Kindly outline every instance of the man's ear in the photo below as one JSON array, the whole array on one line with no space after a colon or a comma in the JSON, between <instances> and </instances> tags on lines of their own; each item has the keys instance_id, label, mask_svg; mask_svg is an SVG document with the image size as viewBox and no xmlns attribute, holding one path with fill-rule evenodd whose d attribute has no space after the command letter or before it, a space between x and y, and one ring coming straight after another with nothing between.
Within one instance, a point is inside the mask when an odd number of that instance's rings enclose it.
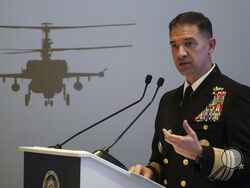
<instances>
[{"instance_id":1,"label":"man's ear","mask_svg":"<svg viewBox=\"0 0 250 188\"><path fill-rule=\"evenodd\" d=\"M216 44L216 39L214 38L210 38L208 41L209 47L209 51L208 49L209 54L212 54L215 48Z\"/></svg>"}]
</instances>

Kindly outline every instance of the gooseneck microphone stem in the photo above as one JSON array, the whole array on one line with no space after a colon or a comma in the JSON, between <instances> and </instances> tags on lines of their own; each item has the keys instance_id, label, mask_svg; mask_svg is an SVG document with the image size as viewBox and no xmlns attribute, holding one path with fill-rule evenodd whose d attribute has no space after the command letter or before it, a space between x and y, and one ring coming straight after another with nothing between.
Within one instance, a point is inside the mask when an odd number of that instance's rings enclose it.
<instances>
[{"instance_id":1,"label":"gooseneck microphone stem","mask_svg":"<svg viewBox=\"0 0 250 188\"><path fill-rule=\"evenodd\" d=\"M151 75L147 75L145 80L145 84L146 84L142 95L140 99L123 108L103 119L86 128L79 132L75 134L60 144L58 144L54 146L49 146L49 148L52 148L61 149L64 144L65 144L77 136L90 129L107 120L119 113L120 113L125 110L140 102L144 97L148 86L150 83L152 79L152 76Z\"/></svg>"},{"instance_id":2,"label":"gooseneck microphone stem","mask_svg":"<svg viewBox=\"0 0 250 188\"><path fill-rule=\"evenodd\" d=\"M122 137L135 122L145 111L152 103L155 98L156 95L159 89L163 84L164 80L163 78L160 78L157 83L157 88L152 99L146 106L139 114L129 125L122 133L112 144L108 146L101 150L104 151L109 152L109 149L115 145Z\"/></svg>"}]
</instances>

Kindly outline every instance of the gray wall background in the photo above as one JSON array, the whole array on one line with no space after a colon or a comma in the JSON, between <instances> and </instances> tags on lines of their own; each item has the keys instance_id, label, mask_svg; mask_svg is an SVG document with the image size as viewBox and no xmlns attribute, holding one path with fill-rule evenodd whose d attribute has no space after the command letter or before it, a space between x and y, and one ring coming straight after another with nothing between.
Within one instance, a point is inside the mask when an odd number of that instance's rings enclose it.
<instances>
[{"instance_id":1,"label":"gray wall background","mask_svg":"<svg viewBox=\"0 0 250 188\"><path fill-rule=\"evenodd\" d=\"M24 98L30 80L18 80L21 87L19 92L15 93L10 89L14 79L6 79L5 83L0 82L0 187L14 188L23 186L23 153L17 150L19 146L47 146L62 142L71 135L125 106L140 97L144 87L144 81L146 74L153 74L153 79L144 101L135 107L121 114L76 138L63 147L67 149L85 150L91 152L110 144L150 100L155 90L158 77L165 77L165 83L152 105L110 152L128 167L137 163L146 164L150 156L152 139L154 130L154 121L159 100L163 93L182 84L184 80L175 69L170 52L168 32L168 24L171 19L181 12L191 10L200 11L210 18L213 24L217 45L213 57L213 61L218 64L223 73L244 84L250 85L249 69L250 17L250 0L213 0L205 1L191 0L187 1L165 0L43 0L0 0L0 25L15 25L40 26L42 22L51 22L56 26L88 25L122 23L134 22L137 26L123 27L82 29L51 31L51 37L54 43L53 47L81 47L111 45L133 44L133 48L107 49L103 50L56 52L52 55L52 59L66 59L70 72L98 72L107 67L104 78L93 78L89 83L86 78L80 79L84 88L80 91L74 91L73 85L76 79L63 80L71 97L71 106L66 106L61 93L54 96L54 107L45 107L43 95L32 94L30 104L27 108L24 104ZM0 29L0 48L41 48L42 31L37 30L26 30ZM31 59L40 59L40 54L30 54L12 55L0 54L0 74L11 73L20 73L22 68L26 68L26 62Z\"/></svg>"}]
</instances>

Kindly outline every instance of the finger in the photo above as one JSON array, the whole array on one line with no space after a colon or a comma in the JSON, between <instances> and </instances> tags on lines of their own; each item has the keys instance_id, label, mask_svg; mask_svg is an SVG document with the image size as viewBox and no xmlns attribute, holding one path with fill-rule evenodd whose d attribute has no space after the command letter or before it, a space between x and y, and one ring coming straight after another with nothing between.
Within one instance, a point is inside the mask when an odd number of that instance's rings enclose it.
<instances>
[{"instance_id":1,"label":"finger","mask_svg":"<svg viewBox=\"0 0 250 188\"><path fill-rule=\"evenodd\" d=\"M136 165L133 171L133 172L138 174L142 174L142 166L138 164L139 165Z\"/></svg>"},{"instance_id":2,"label":"finger","mask_svg":"<svg viewBox=\"0 0 250 188\"><path fill-rule=\"evenodd\" d=\"M165 136L169 133L168 132L164 127L162 130Z\"/></svg>"},{"instance_id":3,"label":"finger","mask_svg":"<svg viewBox=\"0 0 250 188\"><path fill-rule=\"evenodd\" d=\"M183 136L179 136L179 135L172 134L172 131L170 130L166 131L168 130L164 129L163 128L163 132L165 136L165 141L169 142L170 144L170 141L172 145L174 143L178 143L182 142L183 138Z\"/></svg>"},{"instance_id":4,"label":"finger","mask_svg":"<svg viewBox=\"0 0 250 188\"><path fill-rule=\"evenodd\" d=\"M164 128L162 130L165 136L170 136L172 134L172 130L171 129L167 130Z\"/></svg>"},{"instance_id":5,"label":"finger","mask_svg":"<svg viewBox=\"0 0 250 188\"><path fill-rule=\"evenodd\" d=\"M191 127L189 125L186 119L185 121L184 119L183 123L183 127L187 134L191 136L194 136L195 134L195 133Z\"/></svg>"},{"instance_id":6,"label":"finger","mask_svg":"<svg viewBox=\"0 0 250 188\"><path fill-rule=\"evenodd\" d=\"M164 127L164 129L162 129L163 133L164 133L165 141L171 144L172 144L171 139L171 137L172 131L170 130L167 131Z\"/></svg>"},{"instance_id":7,"label":"finger","mask_svg":"<svg viewBox=\"0 0 250 188\"><path fill-rule=\"evenodd\" d=\"M134 172L135 166L132 166L129 170L129 172Z\"/></svg>"}]
</instances>

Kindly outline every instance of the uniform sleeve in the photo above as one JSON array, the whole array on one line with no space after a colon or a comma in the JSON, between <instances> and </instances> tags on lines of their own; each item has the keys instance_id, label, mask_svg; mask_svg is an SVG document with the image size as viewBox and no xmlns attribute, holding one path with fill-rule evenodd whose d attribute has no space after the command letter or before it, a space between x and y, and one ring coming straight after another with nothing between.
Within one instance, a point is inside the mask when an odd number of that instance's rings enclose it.
<instances>
[{"instance_id":1,"label":"uniform sleeve","mask_svg":"<svg viewBox=\"0 0 250 188\"><path fill-rule=\"evenodd\" d=\"M154 179L156 182L160 183L162 175L162 157L159 151L159 150L161 146L159 145L157 145L157 141L159 144L157 137L158 137L156 133L155 133L152 145L152 152L149 164L146 166L149 168L153 171Z\"/></svg>"},{"instance_id":2,"label":"uniform sleeve","mask_svg":"<svg viewBox=\"0 0 250 188\"><path fill-rule=\"evenodd\" d=\"M152 152L149 163L147 166L149 168L153 171L154 176L154 180L159 183L161 182L162 174L162 163L163 159L162 154L162 146L160 140L159 141L160 136L161 135L159 135L161 131L159 127L160 127L159 124L160 123L159 120L160 112L163 105L163 101L162 103L164 97L163 97L160 102L156 118L155 123L155 131L152 143Z\"/></svg>"},{"instance_id":3,"label":"uniform sleeve","mask_svg":"<svg viewBox=\"0 0 250 188\"><path fill-rule=\"evenodd\" d=\"M246 182L250 182L250 123L250 87L245 87L229 100L231 101L227 105L227 111L224 118L226 130L227 140L229 148L225 148L203 147L203 160L201 170L202 174L209 177L212 181L216 179L223 181L231 181L239 183ZM235 149L240 152L235 154ZM231 166L237 168L227 168Z\"/></svg>"}]
</instances>

